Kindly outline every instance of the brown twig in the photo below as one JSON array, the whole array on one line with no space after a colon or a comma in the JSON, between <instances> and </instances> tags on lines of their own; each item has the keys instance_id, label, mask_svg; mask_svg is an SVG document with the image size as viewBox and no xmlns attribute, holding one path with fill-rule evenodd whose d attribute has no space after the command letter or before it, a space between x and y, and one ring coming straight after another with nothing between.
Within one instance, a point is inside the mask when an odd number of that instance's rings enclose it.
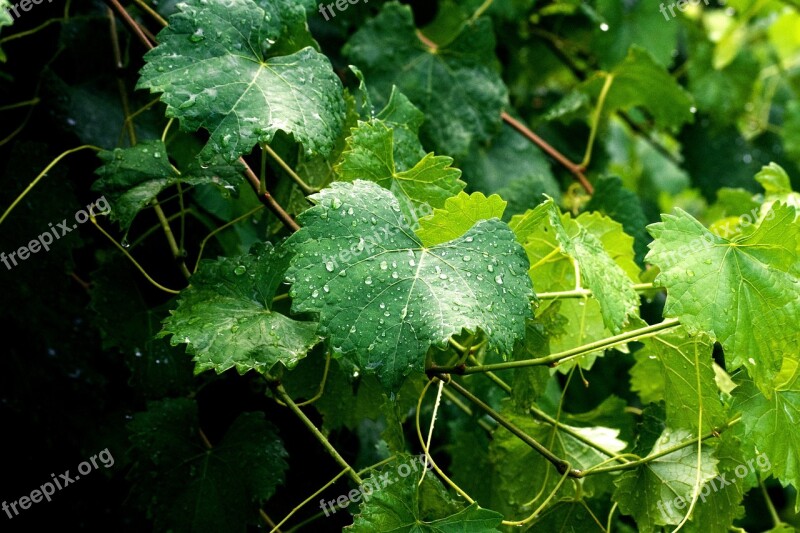
<instances>
[{"instance_id":1,"label":"brown twig","mask_svg":"<svg viewBox=\"0 0 800 533\"><path fill-rule=\"evenodd\" d=\"M111 6L122 18L128 25L146 48L152 49L155 47L145 34L142 29L119 2L118 0L106 0Z\"/></svg>"},{"instance_id":2,"label":"brown twig","mask_svg":"<svg viewBox=\"0 0 800 533\"><path fill-rule=\"evenodd\" d=\"M525 125L508 114L504 111L500 114L503 120L536 145L569 171L573 174L589 195L594 193L594 188L583 173L584 169L567 158L543 139L538 136Z\"/></svg>"},{"instance_id":3,"label":"brown twig","mask_svg":"<svg viewBox=\"0 0 800 533\"><path fill-rule=\"evenodd\" d=\"M258 193L261 184L260 180L243 158L240 158L240 162L244 165L246 177L251 184L258 195L260 200L280 219L283 224L293 232L297 231L301 228L280 205L268 191L264 191L262 195Z\"/></svg>"}]
</instances>

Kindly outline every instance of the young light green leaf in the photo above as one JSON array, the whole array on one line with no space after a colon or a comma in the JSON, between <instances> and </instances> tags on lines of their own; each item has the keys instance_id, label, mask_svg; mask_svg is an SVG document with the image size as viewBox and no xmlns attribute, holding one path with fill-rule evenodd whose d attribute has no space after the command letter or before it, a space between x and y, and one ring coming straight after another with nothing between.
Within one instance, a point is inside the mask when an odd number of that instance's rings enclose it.
<instances>
[{"instance_id":1,"label":"young light green leaf","mask_svg":"<svg viewBox=\"0 0 800 533\"><path fill-rule=\"evenodd\" d=\"M416 232L423 244L429 247L458 238L479 221L495 218L501 219L507 203L499 195L492 195L488 198L483 194L479 192L469 195L461 191L457 196L446 199L443 209L434 209L434 213L419 220L420 227Z\"/></svg>"},{"instance_id":2,"label":"young light green leaf","mask_svg":"<svg viewBox=\"0 0 800 533\"><path fill-rule=\"evenodd\" d=\"M207 161L219 154L229 163L250 152L257 143L269 143L279 130L293 135L306 151L329 154L343 125L345 107L341 84L328 59L314 49L315 44L307 30L304 7L288 0L190 0L179 5L179 11L170 18L170 23L158 36L160 44L147 54L137 87L163 93L161 99L167 106L167 116L179 118L185 132L206 128L210 134L209 142L199 155Z\"/></svg>"},{"instance_id":3,"label":"young light green leaf","mask_svg":"<svg viewBox=\"0 0 800 533\"><path fill-rule=\"evenodd\" d=\"M634 107L643 107L651 114L657 127L677 131L684 124L693 122L694 117L691 111L692 100L689 94L673 79L665 68L657 63L649 53L637 46L631 46L627 58L611 71L613 81L604 104L603 113L611 113L618 110L626 111ZM583 83L581 89L596 100L605 82L605 75L599 75Z\"/></svg>"},{"instance_id":4,"label":"young light green leaf","mask_svg":"<svg viewBox=\"0 0 800 533\"><path fill-rule=\"evenodd\" d=\"M429 154L407 171L398 171L394 159L393 130L380 120L373 119L369 122L359 122L359 126L353 129L351 137L347 141L347 146L336 169L339 179L343 181L350 181L361 179L372 181L393 192L399 201L403 212L407 219L414 222L422 215L430 211L430 207L442 207L446 199L461 191L465 184L458 179L461 174L460 170L450 167L453 158Z\"/></svg>"},{"instance_id":5,"label":"young light green leaf","mask_svg":"<svg viewBox=\"0 0 800 533\"><path fill-rule=\"evenodd\" d=\"M647 375L638 372L640 380L638 385L632 381L633 388L647 389L645 383L649 380L663 383L663 398L666 403L668 426L674 428L684 428L696 433L699 428L705 433L723 425L729 419L720 399L720 393L715 381L711 355L714 344L701 334L690 337L683 326L641 341L646 345L637 355L650 362L647 369L658 372L660 380L651 373Z\"/></svg>"},{"instance_id":6,"label":"young light green leaf","mask_svg":"<svg viewBox=\"0 0 800 533\"><path fill-rule=\"evenodd\" d=\"M701 448L700 468L698 472L697 444L693 444L648 462L630 471L625 472L615 479L616 490L612 499L618 503L621 512L634 517L639 531L650 532L657 531L659 526L679 524L684 517L696 488L698 492L702 486L717 475L717 460L713 453L713 448L706 444ZM649 453L655 454L691 438L692 434L685 430L677 430L665 429Z\"/></svg>"},{"instance_id":7,"label":"young light green leaf","mask_svg":"<svg viewBox=\"0 0 800 533\"><path fill-rule=\"evenodd\" d=\"M418 39L411 9L396 2L390 2L384 6L379 15L362 26L345 46L344 54L364 71L374 101L384 103L395 84L427 117L447 116L449 120L428 120L421 126L423 141L430 141L436 150L456 157L465 155L474 141L488 140L500 127L500 113L508 103L507 89L493 66L497 61L494 55L495 41L491 23L488 19L482 18L464 28L453 42L434 50L429 48Z\"/></svg>"},{"instance_id":8,"label":"young light green leaf","mask_svg":"<svg viewBox=\"0 0 800 533\"><path fill-rule=\"evenodd\" d=\"M297 217L303 227L285 243L295 252L286 278L292 282L293 310L319 314L320 332L327 337L334 351L348 355L365 371L377 374L384 388L396 390L409 372L423 370L425 355L431 346L444 347L450 337L466 329L472 331L483 330L489 338L489 347L506 356L511 354L515 340L524 337L526 318L531 316L532 293L525 254L506 225L498 220L481 221L459 239L429 248L423 245L401 213L400 203L389 191L371 182L359 180L352 183L336 183L311 198L317 205Z\"/></svg>"},{"instance_id":9,"label":"young light green leaf","mask_svg":"<svg viewBox=\"0 0 800 533\"><path fill-rule=\"evenodd\" d=\"M236 419L213 449L206 449L201 439L196 402L181 398L149 403L147 411L136 414L128 425L134 463L131 476L136 484L134 492L155 518L155 529L161 531L245 531L247 524L257 524L259 505L271 497L279 485L283 483L287 454L274 426L260 413L243 413Z\"/></svg>"},{"instance_id":10,"label":"young light green leaf","mask_svg":"<svg viewBox=\"0 0 800 533\"><path fill-rule=\"evenodd\" d=\"M13 6L6 0L0 0L0 29L5 26L11 26L13 23L13 19L9 10ZM0 63L4 63L7 59L5 54L0 47Z\"/></svg>"},{"instance_id":11,"label":"young light green leaf","mask_svg":"<svg viewBox=\"0 0 800 533\"><path fill-rule=\"evenodd\" d=\"M800 306L798 270L798 235L800 228L794 221L795 209L785 205L776 205L753 234L728 240L711 233L685 211L678 209L675 215L662 215L662 222L647 227L654 237L647 259L661 269L654 283L668 289L664 315L679 318L690 334L703 331L721 343L725 352L728 371L744 365L761 391L770 397L774 379L784 357L795 357L800 337Z\"/></svg>"},{"instance_id":12,"label":"young light green leaf","mask_svg":"<svg viewBox=\"0 0 800 533\"><path fill-rule=\"evenodd\" d=\"M210 164L203 167L198 164L191 165L183 175L177 172L170 163L164 143L159 140L141 142L133 147L99 152L98 157L105 162L96 172L99 177L93 185L92 189L103 194L112 205L111 218L117 220L124 230L128 229L139 211L146 207L162 190L179 183L185 183L191 185L208 184L215 185L228 197L232 191L237 191L241 180L240 165L221 164L218 158L214 158Z\"/></svg>"},{"instance_id":13,"label":"young light green leaf","mask_svg":"<svg viewBox=\"0 0 800 533\"><path fill-rule=\"evenodd\" d=\"M800 210L800 194L793 191L790 179L787 173L782 167L775 163L771 163L767 166L764 166L760 172L755 177L765 190L765 197L767 201L762 208L762 213L777 201L790 205L796 209Z\"/></svg>"},{"instance_id":14,"label":"young light green leaf","mask_svg":"<svg viewBox=\"0 0 800 533\"><path fill-rule=\"evenodd\" d=\"M466 507L451 498L441 483L434 475L428 474L421 485L417 484L425 465L416 456L400 455L397 460L368 478L364 484L364 493L372 492L360 506L360 510L351 526L346 527L344 531L356 533L370 533L378 531L404 533L472 533L499 532L498 527L504 518L499 513L479 507L476 502Z\"/></svg>"},{"instance_id":15,"label":"young light green leaf","mask_svg":"<svg viewBox=\"0 0 800 533\"><path fill-rule=\"evenodd\" d=\"M552 200L547 200L534 209L512 219L510 226L515 232L519 241L525 246L532 264L531 276L537 289L538 267L544 262L550 263L551 270L553 261L545 261L536 250L540 250L543 240L538 236L543 232L551 232L562 253L576 261L580 271L581 285L592 290L592 296L600 303L604 324L610 331L617 333L628 323L629 317L636 315L638 310L638 296L633 288L630 274L639 271L632 260L633 256L632 249L633 239L622 232L621 226L597 213L584 213L575 219L561 214ZM615 233L617 238L610 238L609 233ZM601 240L601 235L607 239Z\"/></svg>"},{"instance_id":16,"label":"young light green leaf","mask_svg":"<svg viewBox=\"0 0 800 533\"><path fill-rule=\"evenodd\" d=\"M211 369L219 373L234 367L241 375L252 369L265 374L278 362L290 369L320 340L315 334L317 324L294 320L272 310L272 300L285 272L288 259L284 251L274 249L269 243L255 245L251 253L235 258L221 258L215 261L203 261L198 271L191 279L191 285L182 291L178 306L164 322L160 337L172 335L171 344L186 343L188 352L194 354L195 374Z\"/></svg>"}]
</instances>

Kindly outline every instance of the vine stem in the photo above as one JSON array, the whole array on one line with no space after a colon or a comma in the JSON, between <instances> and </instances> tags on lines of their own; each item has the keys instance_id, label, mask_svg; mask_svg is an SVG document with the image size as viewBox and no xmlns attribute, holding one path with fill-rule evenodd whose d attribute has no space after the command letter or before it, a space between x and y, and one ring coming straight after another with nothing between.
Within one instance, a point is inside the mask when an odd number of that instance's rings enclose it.
<instances>
[{"instance_id":1,"label":"vine stem","mask_svg":"<svg viewBox=\"0 0 800 533\"><path fill-rule=\"evenodd\" d=\"M124 247L119 244L113 237L100 226L95 217L91 214L90 220L95 227L115 245L131 262L153 286L161 290L170 294L180 294L180 291L170 289L162 285L155 281Z\"/></svg>"},{"instance_id":2,"label":"vine stem","mask_svg":"<svg viewBox=\"0 0 800 533\"><path fill-rule=\"evenodd\" d=\"M575 298L581 298L592 295L593 291L589 289L580 288L582 289L577 289L568 291L536 293L536 296L541 300L568 299ZM657 288L651 283L643 283L641 284L634 284L633 288L636 292L651 290Z\"/></svg>"},{"instance_id":3,"label":"vine stem","mask_svg":"<svg viewBox=\"0 0 800 533\"><path fill-rule=\"evenodd\" d=\"M35 97L28 100L6 105L0 107L0 112L16 109L22 107L30 106L34 106L40 103L40 97Z\"/></svg>"},{"instance_id":4,"label":"vine stem","mask_svg":"<svg viewBox=\"0 0 800 533\"><path fill-rule=\"evenodd\" d=\"M278 154L266 143L261 146L295 182L305 195L313 194L319 190L310 187Z\"/></svg>"},{"instance_id":5,"label":"vine stem","mask_svg":"<svg viewBox=\"0 0 800 533\"><path fill-rule=\"evenodd\" d=\"M772 501L768 494L766 487L763 481L759 475L758 479L758 483L767 507L771 518L773 522L773 525L776 529L782 522Z\"/></svg>"},{"instance_id":6,"label":"vine stem","mask_svg":"<svg viewBox=\"0 0 800 533\"><path fill-rule=\"evenodd\" d=\"M168 24L166 20L156 11L145 2L142 0L133 0L136 4L161 25L162 27L166 27Z\"/></svg>"},{"instance_id":7,"label":"vine stem","mask_svg":"<svg viewBox=\"0 0 800 533\"><path fill-rule=\"evenodd\" d=\"M154 48L154 46L141 28L120 3L118 0L106 0L132 30L146 48L150 50Z\"/></svg>"},{"instance_id":8,"label":"vine stem","mask_svg":"<svg viewBox=\"0 0 800 533\"><path fill-rule=\"evenodd\" d=\"M426 370L429 375L444 374L454 373L452 374L464 375L499 370L503 370L533 366L545 365L556 366L564 362L589 353L654 335L661 331L678 326L681 322L675 318L666 319L660 323L637 329L558 353L538 358L483 365L467 366L460 365L453 367L439 367L433 366Z\"/></svg>"},{"instance_id":9,"label":"vine stem","mask_svg":"<svg viewBox=\"0 0 800 533\"><path fill-rule=\"evenodd\" d=\"M303 423L311 432L338 464L347 470L349 476L357 485L362 485L363 481L356 471L350 466L313 423L290 397L281 384L277 384L272 387L275 393Z\"/></svg>"},{"instance_id":10,"label":"vine stem","mask_svg":"<svg viewBox=\"0 0 800 533\"><path fill-rule=\"evenodd\" d=\"M592 119L590 134L584 157L579 166L584 170L587 168L591 160L593 147L598 129L603 107L608 93L613 82L614 78L613 74L607 73L605 76L604 84L599 95L597 104Z\"/></svg>"},{"instance_id":11,"label":"vine stem","mask_svg":"<svg viewBox=\"0 0 800 533\"><path fill-rule=\"evenodd\" d=\"M204 249L209 239L224 230L251 216L265 207L263 204L257 207L211 231L201 242L199 249L198 256L193 271L196 272L203 254Z\"/></svg>"},{"instance_id":12,"label":"vine stem","mask_svg":"<svg viewBox=\"0 0 800 533\"><path fill-rule=\"evenodd\" d=\"M39 173L36 177L12 203L0 217L0 223L1 225L11 212L32 189L37 185L40 180L46 176L48 172L64 158L68 155L87 149L98 151L102 151L102 149L93 145L83 145L76 148L65 151L58 156Z\"/></svg>"},{"instance_id":13,"label":"vine stem","mask_svg":"<svg viewBox=\"0 0 800 533\"><path fill-rule=\"evenodd\" d=\"M468 390L452 380L449 376L436 376L436 379L444 381L447 386L452 388L471 402L528 445L539 453L556 467L557 471L562 474L566 472L572 477L578 477L581 471L573 470L567 461L558 457L545 447L511 422L480 399L474 395Z\"/></svg>"},{"instance_id":14,"label":"vine stem","mask_svg":"<svg viewBox=\"0 0 800 533\"><path fill-rule=\"evenodd\" d=\"M586 191L590 195L594 193L594 187L588 180L584 174L584 170L581 166L574 163L543 139L537 135L521 122L511 116L507 112L503 111L500 116L503 120L536 145L570 172L571 172Z\"/></svg>"},{"instance_id":15,"label":"vine stem","mask_svg":"<svg viewBox=\"0 0 800 533\"><path fill-rule=\"evenodd\" d=\"M486 12L493 3L493 0L485 0L481 6L476 10L467 23L468 24L472 24Z\"/></svg>"},{"instance_id":16,"label":"vine stem","mask_svg":"<svg viewBox=\"0 0 800 533\"><path fill-rule=\"evenodd\" d=\"M166 216L166 215L155 197L151 202L157 217L158 218L167 240L171 251L175 259L180 261L180 268L183 275L188 279L191 277L191 272L189 271L183 258L183 254L178 245Z\"/></svg>"}]
</instances>

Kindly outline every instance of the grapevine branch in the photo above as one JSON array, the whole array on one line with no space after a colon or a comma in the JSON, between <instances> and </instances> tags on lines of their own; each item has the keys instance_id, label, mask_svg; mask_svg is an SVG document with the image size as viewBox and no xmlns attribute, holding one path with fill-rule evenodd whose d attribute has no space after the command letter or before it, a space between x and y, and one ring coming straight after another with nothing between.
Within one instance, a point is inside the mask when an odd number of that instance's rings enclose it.
<instances>
[{"instance_id":1,"label":"grapevine branch","mask_svg":"<svg viewBox=\"0 0 800 533\"><path fill-rule=\"evenodd\" d=\"M291 217L280 205L268 191L264 191L263 194L258 195L260 201L277 216L282 223L293 232L298 230L299 226ZM142 43L148 50L152 50L154 46L144 33L141 27L127 12L121 4L116 0L106 0L111 6L121 17L136 35ZM242 156L238 161L244 165L246 177L254 187L257 192L264 186L247 163Z\"/></svg>"},{"instance_id":2,"label":"grapevine branch","mask_svg":"<svg viewBox=\"0 0 800 533\"><path fill-rule=\"evenodd\" d=\"M492 364L468 366L461 365L446 367L431 366L427 370L428 376L435 376L441 374L450 374L465 375L497 370L503 370L543 365L556 366L565 362L593 352L654 335L664 330L676 327L680 323L678 319L670 318L656 324L637 329L544 357Z\"/></svg>"}]
</instances>

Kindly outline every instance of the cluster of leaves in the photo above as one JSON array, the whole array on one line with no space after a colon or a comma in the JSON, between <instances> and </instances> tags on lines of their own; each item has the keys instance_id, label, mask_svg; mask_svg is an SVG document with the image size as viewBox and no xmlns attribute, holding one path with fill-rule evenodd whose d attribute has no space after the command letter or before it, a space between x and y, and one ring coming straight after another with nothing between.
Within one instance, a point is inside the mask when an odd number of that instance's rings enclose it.
<instances>
[{"instance_id":1,"label":"cluster of leaves","mask_svg":"<svg viewBox=\"0 0 800 533\"><path fill-rule=\"evenodd\" d=\"M80 114L97 104L109 118L121 113L108 92L122 91L123 115L107 124L67 123L70 134L97 148L96 178L87 189L106 197L123 242L114 247L96 236L90 304L104 350L123 354L140 407L125 425L132 499L163 530L243 530L262 519L279 531L285 503L305 500L311 488L291 483L310 448L325 449L347 476L322 494L323 502L372 479L375 491L359 503L329 503L350 531L534 531L791 530L800 505L783 502L800 486L800 434L795 429L800 401L800 198L791 182L799 173L800 14L790 1L730 0L726 7L693 5L671 20L648 1L439 0L424 24L425 7L384 0L355 5L325 21L313 3L288 0L188 0L179 4L136 2L125 13L129 33L112 33L115 49L131 34L133 74L112 89L89 76L77 83L55 63L47 73L52 87L66 87L68 97L53 104L55 113ZM270 402L265 409L240 409L208 439L201 394L227 380ZM106 22L107 15L91 8L61 20L62 48L79 47L78 31ZM437 464L424 478L396 474L421 449ZM282 420L295 416L308 431L308 442L292 447ZM345 454L336 443L341 434L357 438L358 452ZM161 231L170 247L166 252L143 247ZM185 288L178 292L155 281L166 275L174 287L183 272ZM287 520L315 514L301 505Z\"/></svg>"}]
</instances>

